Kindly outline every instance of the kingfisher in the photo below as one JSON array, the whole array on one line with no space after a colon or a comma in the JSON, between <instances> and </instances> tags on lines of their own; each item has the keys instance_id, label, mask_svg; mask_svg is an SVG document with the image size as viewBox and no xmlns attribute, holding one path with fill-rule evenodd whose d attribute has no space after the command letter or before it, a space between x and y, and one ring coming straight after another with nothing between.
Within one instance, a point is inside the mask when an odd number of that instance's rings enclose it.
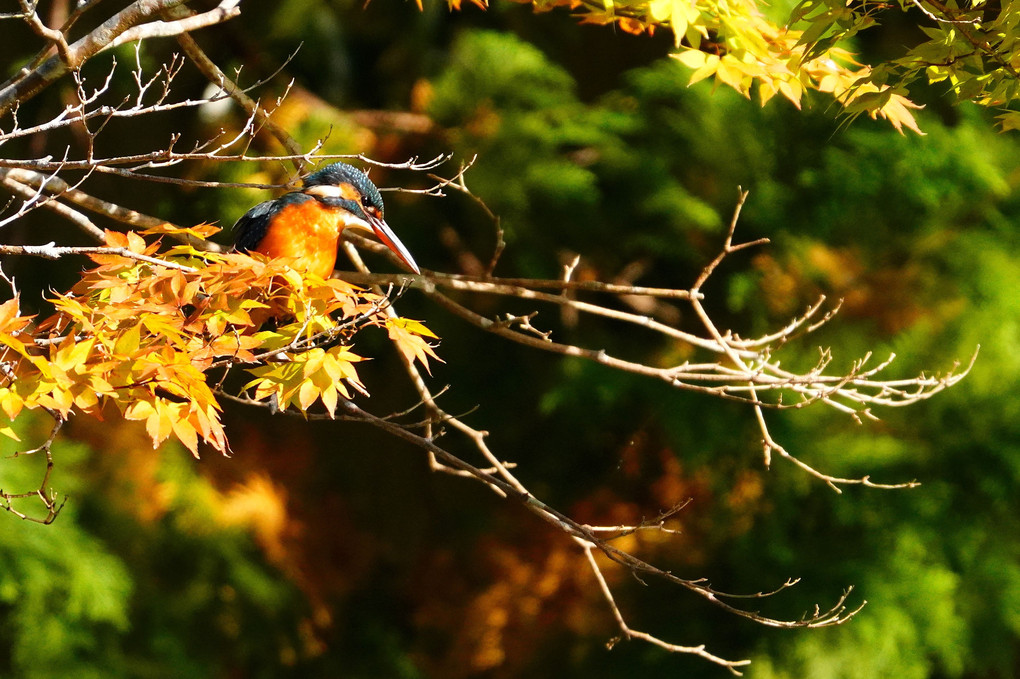
<instances>
[{"instance_id":1,"label":"kingfisher","mask_svg":"<svg viewBox=\"0 0 1020 679\"><path fill-rule=\"evenodd\" d=\"M415 273L421 273L409 252L385 222L383 201L379 190L364 172L346 163L339 162L327 166L305 177L302 189L259 204L249 210L234 225L236 250L243 252L257 252L273 258L288 258L294 268L328 278L334 270L340 238L346 228L356 229L372 233Z\"/></svg>"}]
</instances>

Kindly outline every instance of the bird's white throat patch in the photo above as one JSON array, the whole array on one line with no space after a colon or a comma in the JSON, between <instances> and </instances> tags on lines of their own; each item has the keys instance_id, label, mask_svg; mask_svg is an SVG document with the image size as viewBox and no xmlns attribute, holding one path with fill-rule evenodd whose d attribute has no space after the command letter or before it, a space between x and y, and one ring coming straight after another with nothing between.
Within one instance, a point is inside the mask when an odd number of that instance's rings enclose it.
<instances>
[{"instance_id":1,"label":"bird's white throat patch","mask_svg":"<svg viewBox=\"0 0 1020 679\"><path fill-rule=\"evenodd\" d=\"M357 201L361 201L361 194L359 190L347 182L336 185L326 184L313 186L304 190L304 193L321 197Z\"/></svg>"}]
</instances>

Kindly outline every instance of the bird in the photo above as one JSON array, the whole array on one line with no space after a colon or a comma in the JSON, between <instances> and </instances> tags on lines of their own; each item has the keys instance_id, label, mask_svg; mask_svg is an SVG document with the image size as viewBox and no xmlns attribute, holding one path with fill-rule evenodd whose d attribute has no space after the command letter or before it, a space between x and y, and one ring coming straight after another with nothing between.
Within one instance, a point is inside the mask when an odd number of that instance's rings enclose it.
<instances>
[{"instance_id":1,"label":"bird","mask_svg":"<svg viewBox=\"0 0 1020 679\"><path fill-rule=\"evenodd\" d=\"M410 253L385 222L383 201L379 190L364 172L346 163L338 162L329 165L307 176L301 189L256 205L243 215L234 225L235 249L243 253L257 252L272 258L287 258L293 268L327 279L332 273L336 263L339 241L344 230L350 228L372 233L417 275L420 270Z\"/></svg>"}]
</instances>

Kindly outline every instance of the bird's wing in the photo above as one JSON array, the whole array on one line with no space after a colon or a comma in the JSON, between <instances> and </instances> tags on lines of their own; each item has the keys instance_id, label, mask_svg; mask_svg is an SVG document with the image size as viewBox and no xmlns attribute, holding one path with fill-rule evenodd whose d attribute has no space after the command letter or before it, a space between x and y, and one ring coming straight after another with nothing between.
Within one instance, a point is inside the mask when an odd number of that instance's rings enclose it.
<instances>
[{"instance_id":1,"label":"bird's wing","mask_svg":"<svg viewBox=\"0 0 1020 679\"><path fill-rule=\"evenodd\" d=\"M246 213L234 224L233 229L235 240L235 246L238 251L245 252L255 250L266 234L273 218L284 206L284 202L280 200L271 200L256 205Z\"/></svg>"}]
</instances>

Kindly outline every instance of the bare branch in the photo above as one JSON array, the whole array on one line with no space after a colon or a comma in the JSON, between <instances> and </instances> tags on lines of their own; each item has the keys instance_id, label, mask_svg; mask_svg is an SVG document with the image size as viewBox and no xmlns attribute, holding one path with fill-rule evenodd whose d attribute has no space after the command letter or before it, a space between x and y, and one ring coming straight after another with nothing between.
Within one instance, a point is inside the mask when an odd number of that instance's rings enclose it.
<instances>
[{"instance_id":1,"label":"bare branch","mask_svg":"<svg viewBox=\"0 0 1020 679\"><path fill-rule=\"evenodd\" d=\"M877 488L912 487L916 483L878 484L868 478L846 479L825 474L802 462L770 437L763 409L797 409L820 402L857 420L875 417L871 407L908 405L926 399L964 378L973 364L974 356L963 371L956 365L943 375L884 380L877 376L891 365L894 357L869 367L870 353L857 360L846 371L828 374L832 361L831 351L822 350L817 366L799 373L782 367L777 352L793 339L814 332L833 317L839 306L816 319L823 305L824 297L778 331L757 338L743 339L734 333L719 331L704 305L700 288L729 254L766 242L762 239L734 245L735 228L748 193L741 191L720 253L706 265L689 290L666 290L600 283L572 284L567 274L562 281L515 280L454 276L426 271L423 275L344 274L345 279L360 284L385 282L419 289L430 299L472 325L528 347L593 361L618 370L663 380L675 387L751 404L762 432L766 466L770 466L773 451L830 485L859 484ZM714 358L710 361L663 368L621 359L603 350L555 341L550 331L538 330L532 325L535 313L487 318L442 293L439 288L533 300L634 325L710 353ZM563 291L662 296L685 301L691 305L704 330L704 336L684 331L643 315L623 311L565 295L540 292L535 287L557 287ZM383 252L383 247L355 238L359 244ZM783 401L784 394L796 396L792 401ZM478 435L465 431L474 440Z\"/></svg>"},{"instance_id":2,"label":"bare branch","mask_svg":"<svg viewBox=\"0 0 1020 679\"><path fill-rule=\"evenodd\" d=\"M111 49L123 44L145 39L178 36L185 35L191 31L221 23L240 15L239 0L223 0L217 7L212 10L172 21L154 21L134 27L122 33L104 49Z\"/></svg>"},{"instance_id":3,"label":"bare branch","mask_svg":"<svg viewBox=\"0 0 1020 679\"><path fill-rule=\"evenodd\" d=\"M350 401L341 403L346 413L359 417L366 422L431 453L442 463L480 482L501 496L517 501L538 517L572 537L597 548L611 560L630 569L636 573L658 577L689 590L732 613L767 626L787 628L836 625L843 623L859 611L860 607L850 610L845 605L849 590L830 608L824 611L819 610L796 621L787 621L770 618L732 606L722 600L728 598L742 598L713 589L705 580L691 580L678 577L615 547L582 525L536 498L505 469L500 469L498 475L485 472L443 449L430 440L406 430L398 424L374 416ZM775 591L787 589L788 584ZM751 598L765 596L759 593Z\"/></svg>"},{"instance_id":4,"label":"bare branch","mask_svg":"<svg viewBox=\"0 0 1020 679\"><path fill-rule=\"evenodd\" d=\"M0 169L0 177L7 177L23 185L45 190L57 197L64 198L77 205L130 226L143 229L168 225L167 221L126 208L111 202L95 197L69 185L66 181L56 176L46 176L36 172L16 169ZM88 231L91 235L102 241L102 230L96 227L95 231Z\"/></svg>"},{"instance_id":5,"label":"bare branch","mask_svg":"<svg viewBox=\"0 0 1020 679\"><path fill-rule=\"evenodd\" d=\"M426 271L423 278L417 278L410 274L391 274L342 272L343 279L356 284L403 284L424 289L431 285L470 292L513 296L530 294L535 290L566 290L601 293L612 295L644 296L671 299L685 300L690 298L690 290L625 285L596 281L586 281L492 277L486 276L473 276L430 271ZM350 238L363 248L372 250L382 254L388 251L385 247L351 233Z\"/></svg>"},{"instance_id":6,"label":"bare branch","mask_svg":"<svg viewBox=\"0 0 1020 679\"><path fill-rule=\"evenodd\" d=\"M27 22L34 32L41 37L50 42L55 46L61 59L67 64L71 64L71 56L69 51L69 47L62 32L58 30L47 27L39 16L36 10L36 3L31 3L27 0L19 0L23 11L21 15Z\"/></svg>"},{"instance_id":7,"label":"bare branch","mask_svg":"<svg viewBox=\"0 0 1020 679\"><path fill-rule=\"evenodd\" d=\"M58 247L55 243L51 242L43 245L24 245L20 246L0 244L0 255L21 255L34 256L54 260L71 255L91 255L95 254L119 256L151 264L184 272L195 272L195 268L135 252L123 247L82 246L78 247Z\"/></svg>"},{"instance_id":8,"label":"bare branch","mask_svg":"<svg viewBox=\"0 0 1020 679\"><path fill-rule=\"evenodd\" d=\"M112 16L90 32L69 46L63 55L51 57L35 67L20 73L0 86L0 116L10 111L15 105L29 100L50 84L69 72L78 68L87 60L107 47L128 29L154 18L161 13L181 4L186 0L138 0Z\"/></svg>"},{"instance_id":9,"label":"bare branch","mask_svg":"<svg viewBox=\"0 0 1020 679\"><path fill-rule=\"evenodd\" d=\"M18 181L4 170L0 170L0 184L25 200L20 209L13 215L0 221L0 227L11 221L19 218L36 207L44 207L55 212L77 226L90 236L97 240L102 240L103 234L102 230L83 214L54 200L42 197L41 192L46 186L47 182L41 183L39 187L35 189Z\"/></svg>"},{"instance_id":10,"label":"bare branch","mask_svg":"<svg viewBox=\"0 0 1020 679\"><path fill-rule=\"evenodd\" d=\"M16 452L7 458L8 460L42 453L45 460L46 466L39 487L34 490L26 492L7 492L0 488L0 508L23 520L47 525L54 522L67 501L66 495L63 500L58 502L58 495L47 487L54 467L54 463L51 448L64 423L63 419L56 413L52 411L46 411L54 420L54 424L48 437L44 443L31 450ZM17 507L15 501L24 499L38 499L47 513L41 517L31 515L21 511Z\"/></svg>"},{"instance_id":11,"label":"bare branch","mask_svg":"<svg viewBox=\"0 0 1020 679\"><path fill-rule=\"evenodd\" d=\"M189 34L183 33L178 36L178 43L192 61L210 82L221 88L249 114L254 117L260 127L264 127L281 143L290 155L296 170L300 173L311 160L293 137L270 119L270 114L260 104L249 97L246 92L217 67Z\"/></svg>"},{"instance_id":12,"label":"bare branch","mask_svg":"<svg viewBox=\"0 0 1020 679\"><path fill-rule=\"evenodd\" d=\"M737 669L751 664L749 660L730 661L710 653L706 649L704 645L690 647L667 643L652 635L632 629L626 622L616 603L612 593L593 553L595 545L575 537L575 540L581 547L592 572L620 630L621 636L607 644L610 648L621 639L627 640L634 639L639 639L673 653L693 654L715 664L723 666L733 674L739 676L743 674Z\"/></svg>"},{"instance_id":13,"label":"bare branch","mask_svg":"<svg viewBox=\"0 0 1020 679\"><path fill-rule=\"evenodd\" d=\"M738 198L721 251L702 271L692 286L692 291L698 291L704 284L723 260L729 255L740 250L763 244L767 244L769 240L765 238L739 244L733 246L733 239L741 211L749 192L745 191L738 187Z\"/></svg>"}]
</instances>

